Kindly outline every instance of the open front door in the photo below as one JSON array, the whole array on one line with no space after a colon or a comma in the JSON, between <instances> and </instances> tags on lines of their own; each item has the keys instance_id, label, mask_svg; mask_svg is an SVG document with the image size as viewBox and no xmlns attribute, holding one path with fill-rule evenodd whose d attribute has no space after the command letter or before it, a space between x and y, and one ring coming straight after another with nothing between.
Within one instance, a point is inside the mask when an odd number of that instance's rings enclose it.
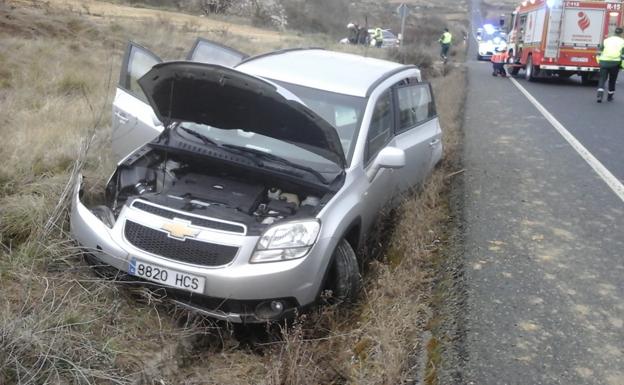
<instances>
[{"instance_id":1,"label":"open front door","mask_svg":"<svg viewBox=\"0 0 624 385\"><path fill-rule=\"evenodd\" d=\"M112 143L113 153L121 160L138 147L150 141L160 134L164 127L156 117L137 81L141 77L146 73L156 64L163 61L145 48L131 42L127 47L122 64L119 82L113 104L112 128L113 126Z\"/></svg>"},{"instance_id":2,"label":"open front door","mask_svg":"<svg viewBox=\"0 0 624 385\"><path fill-rule=\"evenodd\" d=\"M229 47L201 38L197 38L193 47L187 56L187 60L197 62L209 64L215 64L227 67L233 67L249 56L248 55Z\"/></svg>"}]
</instances>

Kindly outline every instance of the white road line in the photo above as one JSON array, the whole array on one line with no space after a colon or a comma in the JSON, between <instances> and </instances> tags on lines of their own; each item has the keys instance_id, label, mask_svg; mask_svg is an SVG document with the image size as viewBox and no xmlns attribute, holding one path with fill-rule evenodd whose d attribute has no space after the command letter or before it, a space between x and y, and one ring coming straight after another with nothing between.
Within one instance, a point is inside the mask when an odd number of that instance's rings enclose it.
<instances>
[{"instance_id":1,"label":"white road line","mask_svg":"<svg viewBox=\"0 0 624 385\"><path fill-rule=\"evenodd\" d=\"M512 82L527 98L540 112L562 136L593 169L614 192L624 202L624 186L605 166L582 145L564 126L515 79L509 78Z\"/></svg>"}]
</instances>

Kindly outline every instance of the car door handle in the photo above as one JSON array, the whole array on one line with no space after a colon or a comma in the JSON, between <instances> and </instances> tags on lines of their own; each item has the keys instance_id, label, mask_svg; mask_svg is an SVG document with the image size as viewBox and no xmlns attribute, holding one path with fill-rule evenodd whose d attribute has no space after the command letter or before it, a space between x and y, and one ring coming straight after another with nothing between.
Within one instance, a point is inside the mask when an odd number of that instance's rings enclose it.
<instances>
[{"instance_id":1,"label":"car door handle","mask_svg":"<svg viewBox=\"0 0 624 385\"><path fill-rule=\"evenodd\" d=\"M115 115L118 119L121 124L124 124L128 122L129 120L128 116L127 118L123 113L117 111L116 113L115 111Z\"/></svg>"},{"instance_id":2,"label":"car door handle","mask_svg":"<svg viewBox=\"0 0 624 385\"><path fill-rule=\"evenodd\" d=\"M438 138L439 139L432 140L429 144L429 146L433 147L437 145L442 141Z\"/></svg>"}]
</instances>

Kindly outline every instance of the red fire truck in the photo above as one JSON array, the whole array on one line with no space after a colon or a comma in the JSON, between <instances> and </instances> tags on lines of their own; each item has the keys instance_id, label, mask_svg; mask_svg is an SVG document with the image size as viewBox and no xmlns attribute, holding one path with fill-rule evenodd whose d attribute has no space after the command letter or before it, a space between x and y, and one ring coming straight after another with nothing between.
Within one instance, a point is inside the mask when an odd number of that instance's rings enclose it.
<instances>
[{"instance_id":1,"label":"red fire truck","mask_svg":"<svg viewBox=\"0 0 624 385\"><path fill-rule=\"evenodd\" d=\"M580 75L584 83L588 83L596 77L599 67L596 58L597 50L602 41L622 23L622 13L624 6L622 0L604 1L524 0L512 14L508 39L508 49L512 49L515 63L511 70L512 74L517 74L520 69L524 69L526 78L531 81L537 78L550 76L569 77L575 74Z\"/></svg>"}]
</instances>

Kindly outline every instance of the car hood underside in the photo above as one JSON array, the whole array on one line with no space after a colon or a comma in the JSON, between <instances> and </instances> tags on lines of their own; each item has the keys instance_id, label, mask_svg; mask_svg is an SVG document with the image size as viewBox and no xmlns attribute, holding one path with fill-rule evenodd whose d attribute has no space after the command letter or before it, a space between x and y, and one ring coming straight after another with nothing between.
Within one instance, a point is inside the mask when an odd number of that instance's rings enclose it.
<instances>
[{"instance_id":1,"label":"car hood underside","mask_svg":"<svg viewBox=\"0 0 624 385\"><path fill-rule=\"evenodd\" d=\"M229 68L216 65L190 62L167 62L156 65L138 81L159 119L168 126L173 122L193 122L223 129L239 129L256 133L295 144L330 160L344 168L346 163L339 137L334 127L300 102L288 98L273 84L257 77Z\"/></svg>"}]
</instances>

